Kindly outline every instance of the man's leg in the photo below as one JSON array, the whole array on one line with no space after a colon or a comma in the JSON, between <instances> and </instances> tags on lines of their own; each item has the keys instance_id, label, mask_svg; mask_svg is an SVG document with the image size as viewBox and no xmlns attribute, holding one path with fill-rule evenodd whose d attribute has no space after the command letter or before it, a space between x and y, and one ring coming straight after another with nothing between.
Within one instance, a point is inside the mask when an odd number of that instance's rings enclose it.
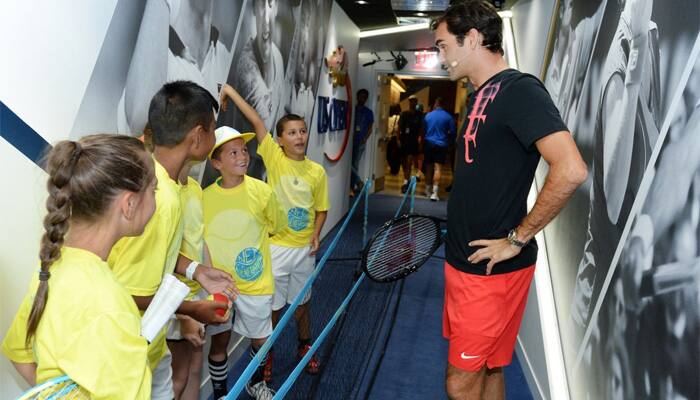
<instances>
[{"instance_id":1,"label":"man's leg","mask_svg":"<svg viewBox=\"0 0 700 400\"><path fill-rule=\"evenodd\" d=\"M438 201L439 199L438 195L439 191L439 187L441 176L441 165L439 162L435 162L437 163L434 163L434 172L432 178L432 194L430 198L433 201Z\"/></svg>"},{"instance_id":2,"label":"man's leg","mask_svg":"<svg viewBox=\"0 0 700 400\"><path fill-rule=\"evenodd\" d=\"M433 185L439 185L441 178L441 172L442 166L439 162L432 165L434 165L434 171L432 179Z\"/></svg>"},{"instance_id":3,"label":"man's leg","mask_svg":"<svg viewBox=\"0 0 700 400\"><path fill-rule=\"evenodd\" d=\"M425 175L425 179L426 189L433 185L434 177L434 168L435 164L426 160L424 163L424 166L426 171Z\"/></svg>"},{"instance_id":4,"label":"man's leg","mask_svg":"<svg viewBox=\"0 0 700 400\"><path fill-rule=\"evenodd\" d=\"M360 143L353 145L352 160L352 167L351 182L352 190L356 190L359 186L362 181L362 179L359 174L359 163L362 157L364 151L365 145Z\"/></svg>"},{"instance_id":5,"label":"man's leg","mask_svg":"<svg viewBox=\"0 0 700 400\"><path fill-rule=\"evenodd\" d=\"M409 154L406 154L402 160L403 174L406 181L410 179L411 171L411 167L413 156Z\"/></svg>"},{"instance_id":6,"label":"man's leg","mask_svg":"<svg viewBox=\"0 0 700 400\"><path fill-rule=\"evenodd\" d=\"M483 397L485 399L492 400L501 400L505 399L505 391L504 376L502 367L498 367L491 369L486 369L485 378Z\"/></svg>"},{"instance_id":7,"label":"man's leg","mask_svg":"<svg viewBox=\"0 0 700 400\"><path fill-rule=\"evenodd\" d=\"M484 389L486 378L486 368L485 366L480 370L476 372L471 372L460 369L448 363L446 375L446 391L449 399L454 400L481 400L484 393ZM483 398L491 400L487 396Z\"/></svg>"},{"instance_id":8,"label":"man's leg","mask_svg":"<svg viewBox=\"0 0 700 400\"><path fill-rule=\"evenodd\" d=\"M425 193L426 197L430 197L430 196L433 192L431 191L433 182L433 172L434 164L428 160L427 159L424 163L425 171Z\"/></svg>"}]
</instances>

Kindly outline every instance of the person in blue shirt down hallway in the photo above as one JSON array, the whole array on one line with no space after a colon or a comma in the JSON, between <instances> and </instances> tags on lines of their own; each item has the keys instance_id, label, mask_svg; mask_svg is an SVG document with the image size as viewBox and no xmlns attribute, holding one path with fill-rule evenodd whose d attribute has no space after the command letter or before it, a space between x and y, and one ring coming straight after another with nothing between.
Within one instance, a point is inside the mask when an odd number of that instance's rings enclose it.
<instances>
[{"instance_id":1,"label":"person in blue shirt down hallway","mask_svg":"<svg viewBox=\"0 0 700 400\"><path fill-rule=\"evenodd\" d=\"M367 140L371 134L374 121L374 115L371 109L365 106L369 93L367 89L362 88L357 91L357 104L355 108L355 113L352 158L351 183L351 196L362 189L362 179L359 175L359 163L364 153Z\"/></svg>"},{"instance_id":2,"label":"person in blue shirt down hallway","mask_svg":"<svg viewBox=\"0 0 700 400\"><path fill-rule=\"evenodd\" d=\"M432 201L439 201L438 193L442 166L446 161L449 146L454 140L456 133L456 125L453 116L442 108L442 99L438 97L434 101L433 111L429 112L424 118L423 122L424 140L424 166L426 170L425 195Z\"/></svg>"}]
</instances>

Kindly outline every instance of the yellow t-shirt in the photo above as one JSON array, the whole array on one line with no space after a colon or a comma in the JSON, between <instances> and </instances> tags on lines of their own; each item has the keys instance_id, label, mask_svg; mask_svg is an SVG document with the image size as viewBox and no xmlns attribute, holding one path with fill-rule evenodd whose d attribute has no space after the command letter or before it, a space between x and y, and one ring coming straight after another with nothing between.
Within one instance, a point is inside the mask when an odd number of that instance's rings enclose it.
<instances>
[{"instance_id":1,"label":"yellow t-shirt","mask_svg":"<svg viewBox=\"0 0 700 400\"><path fill-rule=\"evenodd\" d=\"M287 228L271 238L271 243L276 245L295 248L309 246L313 233L316 212L329 210L327 177L325 171L321 165L306 158L302 161L296 161L287 157L281 147L273 139L268 134L258 147L257 152L263 159L267 172L268 183L273 189L286 214Z\"/></svg>"},{"instance_id":2,"label":"yellow t-shirt","mask_svg":"<svg viewBox=\"0 0 700 400\"><path fill-rule=\"evenodd\" d=\"M268 295L274 293L274 280L272 272L269 244L269 235L285 228L286 216L276 199L276 195L264 182L246 175L243 182L236 187L227 189L220 187L220 179L204 190L203 199L205 230L205 240L211 254L213 266L229 273L233 276L240 293L248 295Z\"/></svg>"},{"instance_id":3,"label":"yellow t-shirt","mask_svg":"<svg viewBox=\"0 0 700 400\"><path fill-rule=\"evenodd\" d=\"M203 191L199 183L193 178L188 176L188 181L186 186L182 187L181 192L181 199L183 226L183 236L180 250L180 254L188 258L201 264L204 260L204 226L202 202ZM186 278L176 273L176 277L186 284L190 289L190 293L187 300L192 300L201 288L198 282Z\"/></svg>"},{"instance_id":4,"label":"yellow t-shirt","mask_svg":"<svg viewBox=\"0 0 700 400\"><path fill-rule=\"evenodd\" d=\"M165 274L174 272L181 245L183 228L181 217L180 185L175 181L171 179L164 167L154 157L155 171L157 182L155 198L156 202L156 210L140 236L123 238L116 243L109 256L108 262L118 280L132 296L151 296L155 294ZM153 370L166 352L166 328L164 328L149 345L149 361Z\"/></svg>"},{"instance_id":5,"label":"yellow t-shirt","mask_svg":"<svg viewBox=\"0 0 700 400\"><path fill-rule=\"evenodd\" d=\"M37 273L32 280L29 290L2 344L2 351L10 360L20 363L37 362L37 382L43 382L62 375L67 375L90 393L93 399L149 399L151 390L151 373L147 363L147 342L140 334L141 324L139 312L131 296L115 278L107 263L91 252L77 248L63 247L61 258L50 267L49 292L45 309L29 349L25 345L28 318L39 282Z\"/></svg>"}]
</instances>

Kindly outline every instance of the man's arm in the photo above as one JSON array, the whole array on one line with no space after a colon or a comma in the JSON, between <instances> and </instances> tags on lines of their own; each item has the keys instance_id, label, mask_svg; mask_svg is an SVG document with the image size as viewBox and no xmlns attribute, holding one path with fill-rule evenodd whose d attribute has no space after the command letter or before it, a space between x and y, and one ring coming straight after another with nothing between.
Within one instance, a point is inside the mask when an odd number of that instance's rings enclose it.
<instances>
[{"instance_id":1,"label":"man's arm","mask_svg":"<svg viewBox=\"0 0 700 400\"><path fill-rule=\"evenodd\" d=\"M535 204L530 212L516 229L518 240L526 242L530 240L541 230L559 213L573 193L587 178L588 170L570 133L563 131L546 136L535 143L536 147L549 166L549 171L546 177L544 185L538 196Z\"/></svg>"},{"instance_id":2,"label":"man's arm","mask_svg":"<svg viewBox=\"0 0 700 400\"><path fill-rule=\"evenodd\" d=\"M518 241L528 242L559 213L578 186L586 180L588 171L585 163L582 158L570 133L566 131L561 131L549 135L539 140L535 144L538 150L549 166L549 171L542 189L533 208L516 229ZM494 265L517 256L522 249L510 244L507 238L492 240L478 240L470 242L469 246L475 247L484 246L469 257L469 262L476 263L486 259L490 260L487 266L487 276L491 271Z\"/></svg>"},{"instance_id":3,"label":"man's arm","mask_svg":"<svg viewBox=\"0 0 700 400\"><path fill-rule=\"evenodd\" d=\"M258 143L261 143L268 133L263 120L255 109L249 104L243 98L234 88L227 84L222 87L220 98L220 104L224 112L227 108L227 98L231 99L235 105L251 124L255 132Z\"/></svg>"},{"instance_id":4,"label":"man's arm","mask_svg":"<svg viewBox=\"0 0 700 400\"><path fill-rule=\"evenodd\" d=\"M363 140L363 143L366 143L369 137L372 133L373 126L373 122L369 124L367 132Z\"/></svg>"},{"instance_id":5,"label":"man's arm","mask_svg":"<svg viewBox=\"0 0 700 400\"><path fill-rule=\"evenodd\" d=\"M327 211L317 211L315 215L314 230L312 238L311 249L310 255L315 255L320 247L320 234L327 218Z\"/></svg>"},{"instance_id":6,"label":"man's arm","mask_svg":"<svg viewBox=\"0 0 700 400\"><path fill-rule=\"evenodd\" d=\"M167 2L162 0L149 0L146 4L135 47L131 59L127 76L124 95L126 119L131 130L141 131L148 120L148 112L151 99L167 79L168 49L170 17L170 12Z\"/></svg>"},{"instance_id":7,"label":"man's arm","mask_svg":"<svg viewBox=\"0 0 700 400\"><path fill-rule=\"evenodd\" d=\"M685 125L681 130L683 135L673 141L669 141L661 153L650 190L641 213L649 215L654 227L653 243L666 234L668 229L678 218L683 211L685 205L688 201L688 195L691 189L694 177L700 168L700 143L697 139L696 133L700 130L700 108L696 108Z\"/></svg>"},{"instance_id":8,"label":"man's arm","mask_svg":"<svg viewBox=\"0 0 700 400\"><path fill-rule=\"evenodd\" d=\"M646 62L648 58L648 36L652 5L652 1L634 1L627 5L624 14L629 16L631 36L629 58L623 82L619 75L613 75L610 83L604 88L603 121L603 180L607 209L608 218L614 223L618 221L626 192L632 158L636 112L639 94Z\"/></svg>"}]
</instances>

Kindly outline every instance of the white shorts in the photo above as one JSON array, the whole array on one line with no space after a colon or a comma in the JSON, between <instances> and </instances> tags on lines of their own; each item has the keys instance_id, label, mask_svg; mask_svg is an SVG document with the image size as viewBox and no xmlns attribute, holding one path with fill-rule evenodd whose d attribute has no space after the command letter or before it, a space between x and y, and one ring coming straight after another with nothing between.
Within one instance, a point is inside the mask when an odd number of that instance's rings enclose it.
<instances>
[{"instance_id":1,"label":"white shorts","mask_svg":"<svg viewBox=\"0 0 700 400\"><path fill-rule=\"evenodd\" d=\"M291 304L299 293L315 269L315 256L309 255L310 251L310 246L298 248L294 248L272 245L271 243L270 247L272 267L275 283L275 291L272 310L280 310L287 304ZM304 304L311 298L311 289L309 289L302 299L300 304Z\"/></svg>"},{"instance_id":2,"label":"white shorts","mask_svg":"<svg viewBox=\"0 0 700 400\"><path fill-rule=\"evenodd\" d=\"M233 331L245 337L253 339L260 339L268 337L272 332L272 325L271 316L273 300L273 295L248 295L240 294L234 302L235 315L233 325Z\"/></svg>"},{"instance_id":3,"label":"white shorts","mask_svg":"<svg viewBox=\"0 0 700 400\"><path fill-rule=\"evenodd\" d=\"M158 364L156 368L152 373L152 383L151 400L171 400L174 398L174 394L172 378L172 370L171 366L172 362L172 357L170 352L168 349L165 354Z\"/></svg>"}]
</instances>

